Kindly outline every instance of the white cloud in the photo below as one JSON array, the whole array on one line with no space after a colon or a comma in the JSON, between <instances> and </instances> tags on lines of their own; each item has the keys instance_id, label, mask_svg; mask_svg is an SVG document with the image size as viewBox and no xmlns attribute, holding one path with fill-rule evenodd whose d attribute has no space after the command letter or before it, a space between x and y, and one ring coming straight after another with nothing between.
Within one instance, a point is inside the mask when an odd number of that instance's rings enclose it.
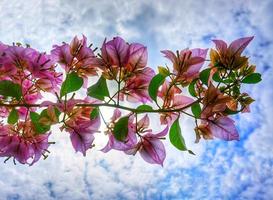
<instances>
[{"instance_id":1,"label":"white cloud","mask_svg":"<svg viewBox=\"0 0 273 200\"><path fill-rule=\"evenodd\" d=\"M43 1L26 1L4 0L0 3L1 12L0 29L0 40L6 43L17 41L29 43L35 47L49 51L52 45L64 41L69 42L74 35L83 33L88 36L88 41L93 42L98 45L102 42L105 36L110 37L118 34L131 41L142 42L148 46L150 53L150 63L153 67L168 62L158 53L162 49L182 49L188 47L207 47L213 45L208 40L215 37L231 41L241 36L255 35L255 39L247 51L259 71L263 71L265 65L269 66L269 70L265 72L263 84L246 88L257 100L252 108L253 113L242 115L237 123L245 139L239 143L232 142L228 144L221 141L202 141L199 145L194 144L193 124L187 119L182 120L182 127L188 147L198 154L194 156L175 150L166 139L167 153L167 158L163 168L145 163L139 156L130 157L118 152L112 152L105 154L96 150L90 151L86 158L74 153L67 134L58 132L52 139L58 143L50 148L51 154L47 160L41 161L32 167L8 164L2 164L0 175L1 199L16 199L17 194L22 199L102 199L110 198L117 199L168 199L192 198L197 199L232 198L257 198L266 199L272 196L273 181L272 174L272 136L271 120L273 116L272 103L272 58L272 1L167 1L93 1L63 1L59 0ZM154 124L159 123L155 119Z\"/></svg>"}]
</instances>

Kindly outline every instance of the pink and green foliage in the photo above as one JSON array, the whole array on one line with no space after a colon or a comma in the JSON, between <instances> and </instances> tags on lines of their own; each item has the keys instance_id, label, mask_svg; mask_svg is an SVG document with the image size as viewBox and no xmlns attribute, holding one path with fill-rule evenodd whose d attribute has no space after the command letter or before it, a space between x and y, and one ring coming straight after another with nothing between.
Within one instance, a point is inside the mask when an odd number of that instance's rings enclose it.
<instances>
[{"instance_id":1,"label":"pink and green foliage","mask_svg":"<svg viewBox=\"0 0 273 200\"><path fill-rule=\"evenodd\" d=\"M81 40L75 37L70 44L54 45L51 54L40 52L28 46L24 47L19 43L11 45L0 43L0 157L10 158L23 164L32 165L42 157L46 158L49 146L56 142L49 142L49 136L56 133L51 130L53 125L59 125L61 131L65 130L69 135L73 148L86 156L87 151L95 145L97 134L105 133L108 137L108 143L100 150L105 153L111 150L122 151L128 155L134 155L138 153L147 163L163 165L166 155L163 140L169 135L170 143L179 150L194 154L186 145L181 129L179 119L183 116L192 117L195 124L196 144L202 139L207 140L217 138L228 141L233 140L239 140L239 134L236 129L235 123L230 116L242 112L250 112L249 105L254 101L247 93L241 92L241 85L246 84L255 84L261 81L261 75L255 72L255 66L250 64L247 57L242 55L243 51L254 37L241 38L232 42L229 46L223 40L212 40L217 47L209 49L186 49L174 52L167 50L160 51L170 61L171 67L158 66L158 74L151 68L147 66L148 52L146 47L138 43L127 43L121 37L116 37L109 41L105 40L99 50L87 44L87 40L84 35ZM151 114L161 125L159 133L153 130L150 121ZM100 108L106 107L114 113L108 122ZM46 97L47 92L56 96L56 102L48 101ZM82 99L75 98L79 90L87 95ZM102 121L106 128L102 130L101 125Z\"/></svg>"}]
</instances>

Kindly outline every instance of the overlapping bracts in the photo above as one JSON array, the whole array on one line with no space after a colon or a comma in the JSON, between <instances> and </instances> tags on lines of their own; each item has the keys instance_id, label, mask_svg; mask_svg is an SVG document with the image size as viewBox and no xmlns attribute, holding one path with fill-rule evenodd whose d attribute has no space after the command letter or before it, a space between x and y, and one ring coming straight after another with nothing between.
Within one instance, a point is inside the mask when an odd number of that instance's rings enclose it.
<instances>
[{"instance_id":1,"label":"overlapping bracts","mask_svg":"<svg viewBox=\"0 0 273 200\"><path fill-rule=\"evenodd\" d=\"M247 93L241 92L241 83L252 84L261 81L260 74L255 73L255 66L248 63L248 58L242 55L243 51L254 37L241 38L232 42L229 46L223 40L213 40L217 48L206 49L194 48L173 52L169 50L160 51L171 63L171 67L160 67L157 75L153 69L147 66L148 56L147 46L137 43L129 43L119 37L104 41L101 48L92 48L92 44L87 44L87 39L83 34L82 39L74 37L71 42L53 46L50 54L40 52L28 46L24 47L20 44L8 45L0 43L0 119L0 156L13 159L23 164L32 165L42 157L46 158L50 144L49 140L51 125L60 124L60 131L64 130L69 134L72 145L76 152L80 152L86 157L88 150L95 146L95 135L104 132L109 140L101 151L106 153L112 150L122 151L128 155L134 155L138 153L147 163L163 165L166 155L163 141L169 133L170 142L178 149L192 153L186 146L179 124L179 119L183 114L194 118L196 141L217 138L228 141L233 140L239 140L239 134L235 127L235 123L229 115L250 111L249 106L254 100ZM161 125L159 133L155 133L150 124L150 113L156 114ZM107 107L114 113L108 122L100 109L101 105ZM47 101L47 92L56 96L56 102ZM88 95L81 100L76 93L78 90ZM135 103L137 107L127 107L128 103ZM102 120L107 130L100 129ZM109 83L113 83L110 92L108 88ZM211 58L206 58L208 50Z\"/></svg>"}]
</instances>

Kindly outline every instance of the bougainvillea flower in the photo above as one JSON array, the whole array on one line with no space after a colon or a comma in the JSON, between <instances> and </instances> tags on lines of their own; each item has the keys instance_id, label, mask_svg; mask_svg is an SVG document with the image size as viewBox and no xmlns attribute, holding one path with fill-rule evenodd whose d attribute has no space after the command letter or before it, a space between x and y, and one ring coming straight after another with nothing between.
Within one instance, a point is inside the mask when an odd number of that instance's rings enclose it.
<instances>
[{"instance_id":1,"label":"bougainvillea flower","mask_svg":"<svg viewBox=\"0 0 273 200\"><path fill-rule=\"evenodd\" d=\"M35 86L32 81L28 80L24 80L22 85L22 89L24 100L25 102L30 104L34 103L38 100L42 98L42 96L38 89Z\"/></svg>"},{"instance_id":2,"label":"bougainvillea flower","mask_svg":"<svg viewBox=\"0 0 273 200\"><path fill-rule=\"evenodd\" d=\"M66 72L69 71L71 64L72 66L73 57L70 51L70 47L67 43L64 44L60 46L56 45L53 45L53 50L51 52L52 57L55 62L57 62L64 68Z\"/></svg>"},{"instance_id":3,"label":"bougainvillea flower","mask_svg":"<svg viewBox=\"0 0 273 200\"><path fill-rule=\"evenodd\" d=\"M213 139L213 137L216 137L220 139L228 141L235 140L239 140L239 135L234 124L234 120L233 120L226 116L217 116L217 117L211 120L202 120L202 122L199 126L195 128L196 136L196 142L199 142L201 136L205 139Z\"/></svg>"},{"instance_id":4,"label":"bougainvillea flower","mask_svg":"<svg viewBox=\"0 0 273 200\"><path fill-rule=\"evenodd\" d=\"M0 107L0 118L4 118L8 116L9 115L9 111L7 107L1 106ZM0 98L0 103L1 101L1 96Z\"/></svg>"},{"instance_id":5,"label":"bougainvillea flower","mask_svg":"<svg viewBox=\"0 0 273 200\"><path fill-rule=\"evenodd\" d=\"M13 45L3 49L3 51L0 57L0 63L2 66L0 70L0 80L10 80L21 85L23 90L26 91L23 96L25 102L30 103L39 100L33 96L35 90L37 96L40 90L49 92L53 92L58 91L59 87L58 87L61 83L62 74L55 71L55 64L50 56L44 53L41 53L34 49L29 47L15 46Z\"/></svg>"},{"instance_id":6,"label":"bougainvillea flower","mask_svg":"<svg viewBox=\"0 0 273 200\"><path fill-rule=\"evenodd\" d=\"M139 152L142 158L147 162L153 164L159 164L163 166L163 163L165 159L166 155L165 149L164 145L160 140L164 138L168 132L168 126L162 131L156 134L152 134L152 129L148 129L149 125L149 119L148 115L145 115L142 119L137 122L137 127L138 135L140 135L140 141L132 148L125 151L125 153L130 155L134 155L138 152Z\"/></svg>"},{"instance_id":7,"label":"bougainvillea flower","mask_svg":"<svg viewBox=\"0 0 273 200\"><path fill-rule=\"evenodd\" d=\"M163 108L166 104L166 106L171 104L172 100L173 100L175 95L178 94L179 94L183 91L181 89L174 85L171 85L170 82L166 81L162 84L162 85L158 92L158 97L160 97L163 101L163 106L164 104Z\"/></svg>"},{"instance_id":8,"label":"bougainvillea flower","mask_svg":"<svg viewBox=\"0 0 273 200\"><path fill-rule=\"evenodd\" d=\"M146 68L142 70L143 71L137 74L138 75L133 76L127 80L126 81L124 87L121 91L120 96L121 100L123 100L124 96L127 96L127 100L130 102L139 102L146 103L147 101L151 101L151 99L148 93L148 87L150 82L152 78L155 74L153 70L151 68L147 67Z\"/></svg>"},{"instance_id":9,"label":"bougainvillea flower","mask_svg":"<svg viewBox=\"0 0 273 200\"><path fill-rule=\"evenodd\" d=\"M172 102L168 107L165 108L169 109L173 109L173 110L177 109L181 109L190 105L195 101L191 98L183 95L175 95ZM160 114L160 118L161 124L165 124L170 125L177 119L178 115L178 113L174 112L165 112Z\"/></svg>"},{"instance_id":10,"label":"bougainvillea flower","mask_svg":"<svg viewBox=\"0 0 273 200\"><path fill-rule=\"evenodd\" d=\"M109 138L108 142L104 148L100 150L103 152L106 153L112 149L118 150L121 151L126 151L132 149L137 143L137 138L135 132L133 128L133 126L129 127L130 126L129 124L128 134L126 140L125 138L125 142L119 141L114 138L113 134L109 134Z\"/></svg>"},{"instance_id":11,"label":"bougainvillea flower","mask_svg":"<svg viewBox=\"0 0 273 200\"><path fill-rule=\"evenodd\" d=\"M200 140L202 136L205 140L212 139L213 139L213 136L211 132L207 122L205 121L201 121L203 122L194 129L196 134L196 138L195 143L198 143Z\"/></svg>"},{"instance_id":12,"label":"bougainvillea flower","mask_svg":"<svg viewBox=\"0 0 273 200\"><path fill-rule=\"evenodd\" d=\"M38 161L47 149L49 147L48 138L49 134L46 133L42 135L36 135L34 130L30 121L24 124L19 122L18 129L15 129L10 125L1 126L0 131L0 156L5 157L13 157L19 162L23 164L29 164L29 159L33 158L32 159L31 165Z\"/></svg>"},{"instance_id":13,"label":"bougainvillea flower","mask_svg":"<svg viewBox=\"0 0 273 200\"><path fill-rule=\"evenodd\" d=\"M176 81L178 81L186 85L190 83L191 81L199 76L199 72L201 68L204 63L207 53L208 49L201 49L198 48L194 49L190 49L192 50L187 49L180 51L181 52L176 54L169 50L165 50L161 51L165 56L167 58L173 63L173 72L176 76Z\"/></svg>"},{"instance_id":14,"label":"bougainvillea flower","mask_svg":"<svg viewBox=\"0 0 273 200\"><path fill-rule=\"evenodd\" d=\"M78 75L84 79L84 87L87 87L88 76L92 76L97 75L97 72L98 60L95 55L92 49L90 49L87 45L86 37L83 34L83 39L79 40L76 35L71 42L70 45L65 43L64 44L60 46L56 45L53 46L53 50L51 52L54 61L58 62L65 70L66 72L75 71Z\"/></svg>"},{"instance_id":15,"label":"bougainvillea flower","mask_svg":"<svg viewBox=\"0 0 273 200\"><path fill-rule=\"evenodd\" d=\"M133 102L139 102L145 103L150 100L151 100L147 90L150 82L155 73L152 69L146 66L148 57L147 48L141 44L137 43L128 44L121 37L116 37L109 41L108 42L104 41L101 51L100 67L103 71L103 76L107 79L125 83L123 88L121 90L120 94L115 96L116 99L119 95L119 100L123 101L126 95L128 101Z\"/></svg>"},{"instance_id":16,"label":"bougainvillea flower","mask_svg":"<svg viewBox=\"0 0 273 200\"><path fill-rule=\"evenodd\" d=\"M108 125L108 130L105 132L108 134L109 138L108 142L106 145L101 151L105 153L111 150L112 149L123 151L126 151L133 148L137 143L137 138L135 132L135 127L133 123L133 118L131 117L129 118L128 127L128 134L124 141L125 142L116 140L112 132L113 130L113 128L118 119L121 117L121 113L119 109L115 109L113 115L109 124Z\"/></svg>"},{"instance_id":17,"label":"bougainvillea flower","mask_svg":"<svg viewBox=\"0 0 273 200\"><path fill-rule=\"evenodd\" d=\"M168 125L164 130L159 133L155 134L149 132L142 137L141 145L139 149L139 152L142 158L147 162L153 164L159 164L163 166L163 162L164 162L166 155L164 144L161 142L160 138L165 137L168 132Z\"/></svg>"},{"instance_id":18,"label":"bougainvillea flower","mask_svg":"<svg viewBox=\"0 0 273 200\"><path fill-rule=\"evenodd\" d=\"M219 89L215 88L213 84L210 84L208 88L205 92L203 100L203 108L201 114L201 118L208 118L214 115L215 113L222 112L226 109L227 105L231 100L232 102L232 98L221 93Z\"/></svg>"},{"instance_id":19,"label":"bougainvillea flower","mask_svg":"<svg viewBox=\"0 0 273 200\"><path fill-rule=\"evenodd\" d=\"M133 75L136 75L136 73L141 71L142 69L146 67L147 63L148 54L147 52L147 48L141 44L137 43L127 44L123 39L119 37L112 38L114 39L107 42L105 40L101 49L101 67L104 71L105 77L109 79L114 79L120 72L123 80L124 79L128 78Z\"/></svg>"},{"instance_id":20,"label":"bougainvillea flower","mask_svg":"<svg viewBox=\"0 0 273 200\"><path fill-rule=\"evenodd\" d=\"M169 82L165 81L158 93L158 95L163 101L163 108L166 109L180 109L191 104L194 100L192 98L179 94L182 92L179 88L175 86L170 84ZM161 124L165 124L170 125L177 119L178 115L178 113L174 112L165 112L160 114L160 118Z\"/></svg>"},{"instance_id":21,"label":"bougainvillea flower","mask_svg":"<svg viewBox=\"0 0 273 200\"><path fill-rule=\"evenodd\" d=\"M98 115L95 119L90 119L90 115L94 109L93 107L73 107L70 109L72 109L68 114L69 118L65 120L64 125L60 128L61 130L65 129L66 131L70 133L70 137L72 144L73 148L77 151L79 151L85 156L88 149L92 148L92 144L94 140L94 133L98 132L100 125L100 118Z\"/></svg>"},{"instance_id":22,"label":"bougainvillea flower","mask_svg":"<svg viewBox=\"0 0 273 200\"><path fill-rule=\"evenodd\" d=\"M234 41L228 46L227 45L224 41L220 40L211 40L215 43L216 47L216 50L212 49L211 48L210 55L212 66L218 66L222 67L226 69L238 69L242 67L247 63L248 59L247 57L241 56L241 54L254 37L244 37L246 38L241 38Z\"/></svg>"},{"instance_id":23,"label":"bougainvillea flower","mask_svg":"<svg viewBox=\"0 0 273 200\"><path fill-rule=\"evenodd\" d=\"M37 80L35 84L38 89L49 92L55 92L59 91L59 87L62 81L62 73L59 73L55 71L56 67L52 57L51 56L44 53L42 53L38 52L34 50L29 53L30 58L31 56L30 63L28 69L33 77L37 78Z\"/></svg>"},{"instance_id":24,"label":"bougainvillea flower","mask_svg":"<svg viewBox=\"0 0 273 200\"><path fill-rule=\"evenodd\" d=\"M94 133L98 132L98 130L100 126L100 118L98 117L96 118L88 121L86 120L79 120L75 121L76 126L66 128L66 130L70 133L70 137L73 147L77 153L77 151L78 151L82 153L85 157L86 155L86 151L91 148L92 148L92 145L95 138L94 135Z\"/></svg>"}]
</instances>

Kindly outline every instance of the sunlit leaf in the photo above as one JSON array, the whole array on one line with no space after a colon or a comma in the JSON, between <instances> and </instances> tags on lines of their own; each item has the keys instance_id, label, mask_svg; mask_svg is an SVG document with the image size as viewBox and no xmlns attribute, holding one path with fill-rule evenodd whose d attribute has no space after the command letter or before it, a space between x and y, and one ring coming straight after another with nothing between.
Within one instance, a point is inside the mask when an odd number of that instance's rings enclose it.
<instances>
[{"instance_id":1,"label":"sunlit leaf","mask_svg":"<svg viewBox=\"0 0 273 200\"><path fill-rule=\"evenodd\" d=\"M155 75L152 79L149 85L148 90L150 97L156 102L157 102L157 98L158 88L164 83L166 76L163 75L159 73L160 74Z\"/></svg>"},{"instance_id":2,"label":"sunlit leaf","mask_svg":"<svg viewBox=\"0 0 273 200\"><path fill-rule=\"evenodd\" d=\"M4 81L0 81L0 95L2 95L6 97L15 97L18 101L22 97L22 93L21 86L18 84L11 82L13 81L6 80L2 80Z\"/></svg>"},{"instance_id":3,"label":"sunlit leaf","mask_svg":"<svg viewBox=\"0 0 273 200\"><path fill-rule=\"evenodd\" d=\"M106 79L102 76L101 76L97 82L95 84L88 88L88 96L93 97L100 100L104 100L105 97L109 97L110 96L109 91L107 85Z\"/></svg>"},{"instance_id":4,"label":"sunlit leaf","mask_svg":"<svg viewBox=\"0 0 273 200\"><path fill-rule=\"evenodd\" d=\"M127 139L128 131L128 125L129 117L127 116L125 117L123 117L118 120L115 124L113 131L114 137L119 141L125 141L126 137Z\"/></svg>"},{"instance_id":5,"label":"sunlit leaf","mask_svg":"<svg viewBox=\"0 0 273 200\"><path fill-rule=\"evenodd\" d=\"M176 148L180 150L185 151L187 150L186 146L185 141L182 135L181 130L179 123L179 118L175 120L170 129L169 137L171 142Z\"/></svg>"},{"instance_id":6,"label":"sunlit leaf","mask_svg":"<svg viewBox=\"0 0 273 200\"><path fill-rule=\"evenodd\" d=\"M253 73L245 77L242 81L242 83L250 84L254 84L260 82L262 80L261 75L262 74L257 73Z\"/></svg>"},{"instance_id":7,"label":"sunlit leaf","mask_svg":"<svg viewBox=\"0 0 273 200\"><path fill-rule=\"evenodd\" d=\"M18 121L19 117L18 112L16 109L12 109L12 110L9 115L8 118L8 123L10 124L14 124Z\"/></svg>"},{"instance_id":8,"label":"sunlit leaf","mask_svg":"<svg viewBox=\"0 0 273 200\"><path fill-rule=\"evenodd\" d=\"M61 87L61 89L60 93L61 97L65 96L67 94L78 90L82 87L83 83L83 78L79 77L76 72L71 72L73 73L68 74L66 78Z\"/></svg>"}]
</instances>

